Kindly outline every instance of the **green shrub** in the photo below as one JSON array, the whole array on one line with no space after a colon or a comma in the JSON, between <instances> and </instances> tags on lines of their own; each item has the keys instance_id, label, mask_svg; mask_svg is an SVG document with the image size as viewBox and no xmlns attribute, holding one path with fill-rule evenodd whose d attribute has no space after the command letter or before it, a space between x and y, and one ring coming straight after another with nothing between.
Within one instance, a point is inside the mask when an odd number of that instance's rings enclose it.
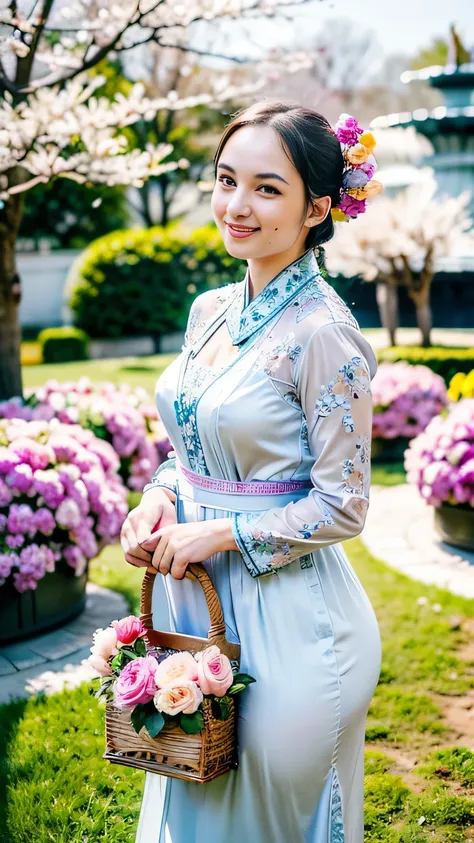
<instances>
[{"instance_id":1,"label":"green shrub","mask_svg":"<svg viewBox=\"0 0 474 843\"><path fill-rule=\"evenodd\" d=\"M158 226L147 229L116 231L93 242L74 264L67 282L67 287L76 325L86 331L92 337L116 337L139 335L153 335L157 341L165 333L184 329L191 304L196 295L208 289L244 278L246 264L232 257L227 253L217 228L212 224L191 231L178 223L173 223L165 228Z\"/></svg>"},{"instance_id":2,"label":"green shrub","mask_svg":"<svg viewBox=\"0 0 474 843\"><path fill-rule=\"evenodd\" d=\"M425 348L413 346L395 346L377 350L377 357L379 362L394 362L403 360L411 364L421 364L426 366L436 373L443 377L448 387L454 375L459 372L467 374L474 368L474 348L442 347Z\"/></svg>"},{"instance_id":3,"label":"green shrub","mask_svg":"<svg viewBox=\"0 0 474 843\"><path fill-rule=\"evenodd\" d=\"M85 332L76 328L66 327L51 328L41 331L38 337L38 341L41 347L43 363L56 363L83 360L89 359L88 351L89 337Z\"/></svg>"}]
</instances>

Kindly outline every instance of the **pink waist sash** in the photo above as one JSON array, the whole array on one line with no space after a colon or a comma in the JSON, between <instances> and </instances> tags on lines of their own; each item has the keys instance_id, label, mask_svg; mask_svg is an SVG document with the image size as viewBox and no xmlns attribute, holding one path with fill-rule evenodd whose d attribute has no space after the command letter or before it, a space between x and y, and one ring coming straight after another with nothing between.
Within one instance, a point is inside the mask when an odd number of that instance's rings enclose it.
<instances>
[{"instance_id":1,"label":"pink waist sash","mask_svg":"<svg viewBox=\"0 0 474 843\"><path fill-rule=\"evenodd\" d=\"M199 503L217 508L239 511L268 509L273 506L283 506L304 496L312 486L311 480L263 481L243 482L214 478L198 474L186 468L177 459L176 466L178 474L178 484L179 492Z\"/></svg>"}]
</instances>

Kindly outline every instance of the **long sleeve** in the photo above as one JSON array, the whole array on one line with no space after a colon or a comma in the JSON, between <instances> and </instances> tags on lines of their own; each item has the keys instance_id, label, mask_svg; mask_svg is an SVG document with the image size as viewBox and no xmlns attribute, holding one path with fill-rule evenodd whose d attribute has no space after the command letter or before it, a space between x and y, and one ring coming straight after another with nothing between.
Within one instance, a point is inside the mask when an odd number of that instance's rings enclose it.
<instances>
[{"instance_id":1,"label":"long sleeve","mask_svg":"<svg viewBox=\"0 0 474 843\"><path fill-rule=\"evenodd\" d=\"M312 461L310 473L312 487L307 496L285 506L264 511L235 513L232 520L233 534L250 574L254 577L271 573L299 558L323 547L358 535L363 529L369 500L372 405L370 383L377 366L374 354L369 344L357 329L343 323L329 323L315 330L306 344L296 376L296 392L305 422L302 446Z\"/></svg>"}]
</instances>

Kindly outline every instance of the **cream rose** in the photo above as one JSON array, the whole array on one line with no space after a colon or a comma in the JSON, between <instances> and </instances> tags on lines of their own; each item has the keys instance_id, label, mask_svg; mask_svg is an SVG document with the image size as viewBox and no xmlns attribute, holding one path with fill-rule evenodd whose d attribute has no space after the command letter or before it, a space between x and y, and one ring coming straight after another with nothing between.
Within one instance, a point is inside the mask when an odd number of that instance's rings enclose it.
<instances>
[{"instance_id":1,"label":"cream rose","mask_svg":"<svg viewBox=\"0 0 474 843\"><path fill-rule=\"evenodd\" d=\"M197 654L198 682L201 689L204 694L213 694L219 698L225 695L233 682L233 675L230 661L227 656L222 654L217 646L213 645L202 652Z\"/></svg>"},{"instance_id":2,"label":"cream rose","mask_svg":"<svg viewBox=\"0 0 474 843\"><path fill-rule=\"evenodd\" d=\"M91 653L107 660L112 656L118 654L117 641L117 635L115 629L111 627L104 629L98 629L93 635L93 645L90 649Z\"/></svg>"},{"instance_id":3,"label":"cream rose","mask_svg":"<svg viewBox=\"0 0 474 843\"><path fill-rule=\"evenodd\" d=\"M189 714L196 712L203 699L203 694L197 685L193 682L184 682L171 688L162 688L155 693L153 700L156 709L169 715L176 715L180 713Z\"/></svg>"},{"instance_id":4,"label":"cream rose","mask_svg":"<svg viewBox=\"0 0 474 843\"><path fill-rule=\"evenodd\" d=\"M98 674L99 676L104 677L114 675L108 663L105 659L100 656L95 654L91 654L87 660Z\"/></svg>"},{"instance_id":5,"label":"cream rose","mask_svg":"<svg viewBox=\"0 0 474 843\"><path fill-rule=\"evenodd\" d=\"M185 683L197 681L197 665L191 653L185 651L174 653L169 656L160 663L157 668L155 678L156 684L158 688L171 688Z\"/></svg>"}]
</instances>

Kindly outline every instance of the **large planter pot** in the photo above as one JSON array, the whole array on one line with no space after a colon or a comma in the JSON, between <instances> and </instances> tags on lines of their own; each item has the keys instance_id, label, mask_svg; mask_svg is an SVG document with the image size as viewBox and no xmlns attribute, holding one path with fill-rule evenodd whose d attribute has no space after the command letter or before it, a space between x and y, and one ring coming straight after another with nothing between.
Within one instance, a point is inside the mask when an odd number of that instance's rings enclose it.
<instances>
[{"instance_id":1,"label":"large planter pot","mask_svg":"<svg viewBox=\"0 0 474 843\"><path fill-rule=\"evenodd\" d=\"M434 509L434 518L435 528L443 541L466 550L474 551L474 508L460 505L456 506L448 504L441 504L441 506Z\"/></svg>"},{"instance_id":2,"label":"large planter pot","mask_svg":"<svg viewBox=\"0 0 474 843\"><path fill-rule=\"evenodd\" d=\"M0 645L34 636L62 625L82 612L85 607L87 575L87 570L79 577L75 577L73 569L59 563L54 573L48 573L39 581L36 589L20 593L14 587L13 582L9 579L0 589Z\"/></svg>"},{"instance_id":3,"label":"large planter pot","mask_svg":"<svg viewBox=\"0 0 474 843\"><path fill-rule=\"evenodd\" d=\"M411 439L407 437L397 437L393 439L385 439L380 437L372 438L371 456L372 462L382 463L393 462L403 462L405 450L408 448Z\"/></svg>"}]
</instances>

